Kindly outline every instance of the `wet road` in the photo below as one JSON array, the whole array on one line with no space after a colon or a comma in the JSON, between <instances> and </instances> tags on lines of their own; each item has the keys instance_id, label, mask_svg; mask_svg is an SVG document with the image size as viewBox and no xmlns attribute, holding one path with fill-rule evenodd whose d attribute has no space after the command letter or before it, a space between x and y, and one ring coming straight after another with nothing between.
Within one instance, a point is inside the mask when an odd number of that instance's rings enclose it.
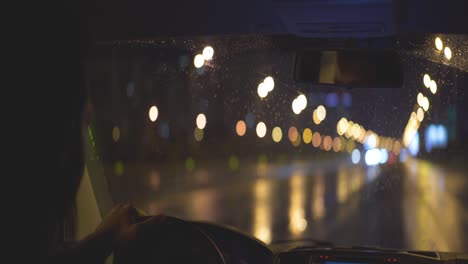
<instances>
[{"instance_id":1,"label":"wet road","mask_svg":"<svg viewBox=\"0 0 468 264\"><path fill-rule=\"evenodd\" d=\"M311 238L330 241L338 245L370 245L397 248L446 251L468 251L468 175L441 167L430 162L412 159L400 165L369 167L362 165L354 165L346 160L312 164L301 162L283 165L259 165L245 166L237 172L222 173L214 169L196 169L191 173L181 177L168 178L164 176L165 172L148 169L141 171L144 188L139 187L140 192L131 192L129 199L152 214L163 213L180 217L185 219L206 220L230 225L253 235L267 243L279 240ZM135 190L137 187L126 184L126 188Z\"/></svg>"}]
</instances>

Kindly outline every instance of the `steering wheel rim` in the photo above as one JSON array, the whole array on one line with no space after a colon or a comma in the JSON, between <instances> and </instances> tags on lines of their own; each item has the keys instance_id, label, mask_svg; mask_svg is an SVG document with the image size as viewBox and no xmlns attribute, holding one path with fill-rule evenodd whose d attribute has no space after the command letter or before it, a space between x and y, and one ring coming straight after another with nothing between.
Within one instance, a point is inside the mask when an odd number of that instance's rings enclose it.
<instances>
[{"instance_id":1,"label":"steering wheel rim","mask_svg":"<svg viewBox=\"0 0 468 264\"><path fill-rule=\"evenodd\" d=\"M163 222L148 227L137 235L136 240L114 251L114 264L122 264L133 263L137 264L150 263L187 263L192 262L214 264L225 264L225 261L218 247L206 233L195 225L189 222L173 217L166 216ZM138 221L146 220L146 217L142 217Z\"/></svg>"}]
</instances>

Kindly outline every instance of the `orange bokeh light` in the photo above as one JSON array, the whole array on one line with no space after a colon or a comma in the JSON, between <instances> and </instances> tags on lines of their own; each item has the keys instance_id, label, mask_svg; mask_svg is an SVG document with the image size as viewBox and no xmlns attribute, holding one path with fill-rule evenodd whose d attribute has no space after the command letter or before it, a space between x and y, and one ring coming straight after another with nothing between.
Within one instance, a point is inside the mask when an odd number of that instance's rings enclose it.
<instances>
[{"instance_id":1,"label":"orange bokeh light","mask_svg":"<svg viewBox=\"0 0 468 264\"><path fill-rule=\"evenodd\" d=\"M236 132L238 136L244 136L246 132L246 125L244 121L243 120L239 120L236 125Z\"/></svg>"}]
</instances>

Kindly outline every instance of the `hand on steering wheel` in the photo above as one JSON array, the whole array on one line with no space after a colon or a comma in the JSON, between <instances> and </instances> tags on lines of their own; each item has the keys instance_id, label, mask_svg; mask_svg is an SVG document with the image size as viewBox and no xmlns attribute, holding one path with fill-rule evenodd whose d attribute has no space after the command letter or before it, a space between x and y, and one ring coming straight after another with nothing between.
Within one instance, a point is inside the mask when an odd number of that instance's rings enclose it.
<instances>
[{"instance_id":1,"label":"hand on steering wheel","mask_svg":"<svg viewBox=\"0 0 468 264\"><path fill-rule=\"evenodd\" d=\"M137 234L143 232L145 228L151 227L163 221L165 216L155 216L147 217L142 221L137 221L141 216L137 209L129 204L118 204L106 215L100 225L95 230L94 234L99 237L104 237L111 242L114 247L134 241L137 237Z\"/></svg>"},{"instance_id":2,"label":"hand on steering wheel","mask_svg":"<svg viewBox=\"0 0 468 264\"><path fill-rule=\"evenodd\" d=\"M125 244L114 251L114 264L137 263L186 263L225 264L224 260L218 248L208 236L203 231L193 224L173 217L166 216L164 217L139 217L133 225L127 226L129 231L121 233L122 237L127 238L130 234L131 242Z\"/></svg>"}]
</instances>

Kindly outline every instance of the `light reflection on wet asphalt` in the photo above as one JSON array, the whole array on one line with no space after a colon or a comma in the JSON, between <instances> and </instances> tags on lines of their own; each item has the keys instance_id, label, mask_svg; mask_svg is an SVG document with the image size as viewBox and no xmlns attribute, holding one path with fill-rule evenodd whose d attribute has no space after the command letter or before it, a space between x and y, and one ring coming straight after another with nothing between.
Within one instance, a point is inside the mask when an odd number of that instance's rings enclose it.
<instances>
[{"instance_id":1,"label":"light reflection on wet asphalt","mask_svg":"<svg viewBox=\"0 0 468 264\"><path fill-rule=\"evenodd\" d=\"M468 198L466 194L468 181L465 175L449 171L427 161L409 160L406 163L392 167L375 167L357 166L345 161L336 162L321 166L302 164L251 166L238 174L222 175L206 169L197 170L182 180L164 183L157 172L148 172L147 175L157 175L158 180L149 178L147 192L134 193L131 199L138 205L152 214L162 213L187 219L212 221L233 226L258 238L267 243L279 240L308 238L326 240L342 246L363 245L411 249L447 251L468 251ZM181 187L185 183L188 187Z\"/></svg>"}]
</instances>

